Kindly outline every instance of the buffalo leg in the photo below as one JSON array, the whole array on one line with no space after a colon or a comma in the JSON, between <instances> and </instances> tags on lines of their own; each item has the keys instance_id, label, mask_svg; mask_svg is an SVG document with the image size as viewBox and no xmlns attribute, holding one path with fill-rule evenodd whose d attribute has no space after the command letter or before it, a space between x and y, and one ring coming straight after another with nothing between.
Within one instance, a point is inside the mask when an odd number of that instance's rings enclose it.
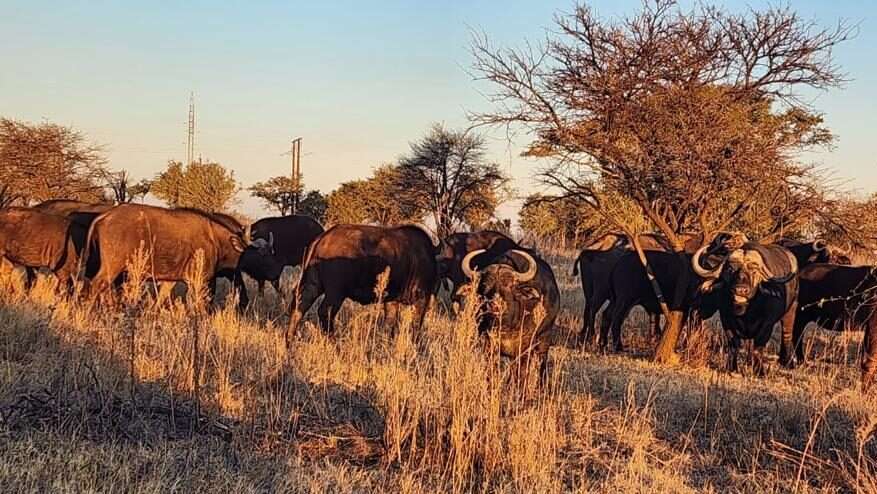
<instances>
[{"instance_id":1,"label":"buffalo leg","mask_svg":"<svg viewBox=\"0 0 877 494\"><path fill-rule=\"evenodd\" d=\"M615 352L622 352L624 348L621 335L623 323L627 318L633 306L625 303L614 303L610 304L611 312L609 321L611 325L612 336L614 341L614 348ZM601 325L601 346L605 349L608 339L607 324Z\"/></svg>"},{"instance_id":2,"label":"buffalo leg","mask_svg":"<svg viewBox=\"0 0 877 494\"><path fill-rule=\"evenodd\" d=\"M730 372L738 372L738 356L741 343L740 339L730 331L726 331L728 351L727 370Z\"/></svg>"},{"instance_id":3,"label":"buffalo leg","mask_svg":"<svg viewBox=\"0 0 877 494\"><path fill-rule=\"evenodd\" d=\"M280 278L278 277L277 279L273 280L270 282L276 292L276 293L278 297L282 297L282 293L280 283Z\"/></svg>"},{"instance_id":4,"label":"buffalo leg","mask_svg":"<svg viewBox=\"0 0 877 494\"><path fill-rule=\"evenodd\" d=\"M862 369L862 391L867 391L872 384L877 373L877 311L874 311L869 319L868 323L865 327L865 332L863 344Z\"/></svg>"},{"instance_id":5,"label":"buffalo leg","mask_svg":"<svg viewBox=\"0 0 877 494\"><path fill-rule=\"evenodd\" d=\"M422 331L422 330L426 316L432 301L432 295L427 295L418 300L415 307L416 328L418 332Z\"/></svg>"},{"instance_id":6,"label":"buffalo leg","mask_svg":"<svg viewBox=\"0 0 877 494\"><path fill-rule=\"evenodd\" d=\"M334 335L335 329L335 319L340 308L344 300L336 297L331 297L327 294L321 303L318 309L318 316L321 327L326 334Z\"/></svg>"},{"instance_id":7,"label":"buffalo leg","mask_svg":"<svg viewBox=\"0 0 877 494\"><path fill-rule=\"evenodd\" d=\"M798 338L793 335L798 332L795 319L798 304L794 301L781 319L781 332L782 336L781 340L780 359L780 363L787 368L794 368L796 364L795 356L798 349Z\"/></svg>"},{"instance_id":8,"label":"buffalo leg","mask_svg":"<svg viewBox=\"0 0 877 494\"><path fill-rule=\"evenodd\" d=\"M25 276L26 274L25 283L25 287L28 291L33 287L36 277L36 270L31 267L25 267Z\"/></svg>"},{"instance_id":9,"label":"buffalo leg","mask_svg":"<svg viewBox=\"0 0 877 494\"><path fill-rule=\"evenodd\" d=\"M661 318L660 314L652 314L651 319L653 332L653 336L657 337L659 338L662 334L661 322Z\"/></svg>"},{"instance_id":10,"label":"buffalo leg","mask_svg":"<svg viewBox=\"0 0 877 494\"><path fill-rule=\"evenodd\" d=\"M238 293L238 310L241 312L245 311L249 304L249 298L246 286L244 281L242 272L235 272L232 280L233 286Z\"/></svg>"},{"instance_id":11,"label":"buffalo leg","mask_svg":"<svg viewBox=\"0 0 877 494\"><path fill-rule=\"evenodd\" d=\"M585 296L583 305L582 314L582 327L579 336L580 343L584 345L587 342L592 338L593 327L590 323L590 315L591 317L590 305L588 302L588 298L589 297Z\"/></svg>"},{"instance_id":12,"label":"buffalo leg","mask_svg":"<svg viewBox=\"0 0 877 494\"><path fill-rule=\"evenodd\" d=\"M805 331L808 321L802 319L801 317L796 318L793 334L793 339L794 349L798 364L802 364L805 362L806 358L804 350L804 339Z\"/></svg>"},{"instance_id":13,"label":"buffalo leg","mask_svg":"<svg viewBox=\"0 0 877 494\"><path fill-rule=\"evenodd\" d=\"M260 298L264 297L264 292L266 280L260 279L258 281L257 279L257 284L258 294Z\"/></svg>"},{"instance_id":14,"label":"buffalo leg","mask_svg":"<svg viewBox=\"0 0 877 494\"><path fill-rule=\"evenodd\" d=\"M287 333L287 344L291 346L291 339L297 333L301 320L316 300L323 293L316 284L306 282L303 279L296 288L293 299L289 326Z\"/></svg>"}]
</instances>

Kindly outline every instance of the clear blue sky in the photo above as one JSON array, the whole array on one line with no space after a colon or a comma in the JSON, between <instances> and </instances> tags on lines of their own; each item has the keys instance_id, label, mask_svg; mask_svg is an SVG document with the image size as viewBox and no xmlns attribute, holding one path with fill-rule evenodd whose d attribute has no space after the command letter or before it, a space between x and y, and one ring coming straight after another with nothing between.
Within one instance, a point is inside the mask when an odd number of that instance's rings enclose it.
<instances>
[{"instance_id":1,"label":"clear blue sky","mask_svg":"<svg viewBox=\"0 0 877 494\"><path fill-rule=\"evenodd\" d=\"M76 127L107 147L111 167L128 169L138 178L152 176L170 159L184 159L188 93L195 91L198 117L195 153L227 165L244 185L289 172L288 150L290 137L304 137L302 167L308 187L329 191L342 181L367 175L375 165L395 159L434 122L465 126L465 111L488 107L479 86L466 72L471 62L468 50L470 28L483 31L500 44L518 46L526 39L540 40L556 12L572 10L571 1L370 2L53 2L0 0L0 115L30 121L46 120ZM836 150L813 157L859 192L877 191L877 150L874 145L877 122L877 23L877 2L796 0L790 2L804 17L829 25L841 17L861 23L860 36L839 48L835 57L852 79L845 89L818 95L815 103L839 138ZM519 148L508 145L498 131L491 139L491 153L515 178L515 186L522 194L537 189L531 177L535 164L517 156ZM640 1L596 0L592 3L600 13L611 17L638 8ZM241 210L249 214L262 214L257 202L242 194ZM732 9L745 8L746 2L725 2ZM507 206L502 213L513 216L513 206Z\"/></svg>"}]
</instances>

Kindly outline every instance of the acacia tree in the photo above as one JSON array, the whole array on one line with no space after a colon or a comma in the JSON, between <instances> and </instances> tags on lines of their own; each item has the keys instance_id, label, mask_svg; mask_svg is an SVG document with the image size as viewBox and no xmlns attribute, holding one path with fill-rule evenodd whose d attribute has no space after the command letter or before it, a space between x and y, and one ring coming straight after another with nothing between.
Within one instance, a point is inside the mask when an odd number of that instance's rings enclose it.
<instances>
[{"instance_id":1,"label":"acacia tree","mask_svg":"<svg viewBox=\"0 0 877 494\"><path fill-rule=\"evenodd\" d=\"M483 138L470 132L449 130L440 125L434 125L422 139L411 144L409 154L401 159L398 168L398 182L394 185L398 199L410 209L422 211L432 217L438 237L443 238L454 231L461 224L468 221L485 222L491 218L503 194L508 178L495 163L488 162L485 155L485 144Z\"/></svg>"},{"instance_id":2,"label":"acacia tree","mask_svg":"<svg viewBox=\"0 0 877 494\"><path fill-rule=\"evenodd\" d=\"M727 226L767 190L796 183L807 171L794 160L801 151L832 142L819 114L800 99L800 88L828 89L842 84L843 77L832 58L832 49L853 34L851 28L843 23L826 30L803 20L787 7L737 14L701 4L684 11L672 0L647 1L639 13L617 19L601 19L586 5L578 5L572 15L557 17L557 31L542 45L520 50L494 48L483 35L473 41L476 75L492 84L496 110L473 117L483 124L525 126L534 137L525 154L550 158L553 163L541 174L542 180L590 206L608 221L618 223L602 208L599 187L630 198L684 261L682 231L704 232L704 238ZM677 362L675 348L682 322L682 312L661 304L668 325L656 350L656 361ZM670 297L674 307L679 307L685 296L686 279ZM631 235L642 262L650 270L635 235ZM656 282L652 281L659 300L665 300ZM681 276L694 276L687 269Z\"/></svg>"},{"instance_id":3,"label":"acacia tree","mask_svg":"<svg viewBox=\"0 0 877 494\"><path fill-rule=\"evenodd\" d=\"M211 212L227 211L230 207L238 190L238 185L233 173L220 164L211 162L193 162L188 165L184 165L180 162L170 161L165 171L161 172L151 183L148 191L172 207L191 207Z\"/></svg>"},{"instance_id":4,"label":"acacia tree","mask_svg":"<svg viewBox=\"0 0 877 494\"><path fill-rule=\"evenodd\" d=\"M274 209L282 216L286 216L292 212L297 190L295 182L291 177L285 176L275 176L264 182L259 182L248 188L252 196L260 199L270 208Z\"/></svg>"},{"instance_id":5,"label":"acacia tree","mask_svg":"<svg viewBox=\"0 0 877 494\"><path fill-rule=\"evenodd\" d=\"M33 124L0 117L0 207L15 204L25 204L59 198L66 198L96 202L104 199L101 178L105 172L106 161L101 146L89 142L82 133L72 128L49 123Z\"/></svg>"}]
</instances>

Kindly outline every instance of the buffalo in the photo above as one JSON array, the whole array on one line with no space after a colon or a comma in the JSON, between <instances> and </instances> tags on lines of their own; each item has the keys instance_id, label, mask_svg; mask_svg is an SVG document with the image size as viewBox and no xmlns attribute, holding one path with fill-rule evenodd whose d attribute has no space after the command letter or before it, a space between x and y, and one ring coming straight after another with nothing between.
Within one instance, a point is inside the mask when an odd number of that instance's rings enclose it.
<instances>
[{"instance_id":1,"label":"buffalo","mask_svg":"<svg viewBox=\"0 0 877 494\"><path fill-rule=\"evenodd\" d=\"M596 316L610 296L610 277L618 261L624 256L630 252L622 246L615 246L607 250L583 249L575 261L571 275L580 277L584 296L583 319L582 327L579 338L583 342L590 341L594 335Z\"/></svg>"},{"instance_id":2,"label":"buffalo","mask_svg":"<svg viewBox=\"0 0 877 494\"><path fill-rule=\"evenodd\" d=\"M640 304L652 318L653 330L654 334L661 334L660 322L661 306L653 286L637 253L627 251L619 258L612 269L608 282L607 297L610 301L601 324L600 342L605 348L611 331L616 351L623 351L621 328L632 308ZM715 297L711 294L700 293L701 280L695 276L690 276L686 273L691 255L658 251L644 251L646 259L660 289L663 299L669 310L680 310L684 312L686 320L695 313L701 320L711 318L718 309ZM688 280L688 286L682 287L685 295L677 301L676 292L678 284L684 280Z\"/></svg>"},{"instance_id":3,"label":"buffalo","mask_svg":"<svg viewBox=\"0 0 877 494\"><path fill-rule=\"evenodd\" d=\"M250 226L251 235L253 240L262 239L267 242L279 264L284 267L294 267L301 264L305 253L311 242L324 231L323 227L316 221L308 216L300 215L264 218L257 221ZM264 291L265 282L269 281L277 292L280 294L279 275L274 277L274 273L257 271L253 270L246 273L257 281L260 294Z\"/></svg>"},{"instance_id":4,"label":"buffalo","mask_svg":"<svg viewBox=\"0 0 877 494\"><path fill-rule=\"evenodd\" d=\"M552 269L545 261L522 249L512 249L488 260L485 267L478 270L480 277L476 290L483 301L479 315L478 333L487 335L498 343L501 355L521 361L525 369L529 369L533 358L539 363L540 375L544 378L554 323L560 308L560 294ZM461 263L461 270L470 280L476 277L476 271L472 264L473 258L486 252L481 249L467 253Z\"/></svg>"},{"instance_id":5,"label":"buffalo","mask_svg":"<svg viewBox=\"0 0 877 494\"><path fill-rule=\"evenodd\" d=\"M611 295L611 277L617 262L628 253L633 252L634 247L625 234L619 233L609 233L590 243L580 254L574 263L572 276L581 275L581 282L584 295L583 324L579 339L584 342L591 340L594 336L596 315ZM639 234L637 241L645 252L671 252L672 248L666 238L656 233ZM641 287L640 281L645 280L645 272L642 268L632 265L624 269L624 276L633 276L627 280L632 286ZM690 254L699 248L703 235L681 234L685 252ZM655 298L650 284L645 291L632 294L630 300L621 303L629 302L633 304L625 310L624 315L641 299ZM660 332L660 311L651 312L652 324L656 333ZM664 278L666 282L671 277L675 277L675 273L668 273ZM606 328L611 321L607 318L601 328ZM639 258L635 256L627 261L639 262ZM620 339L616 339L616 347L620 347ZM647 303L646 307L652 306Z\"/></svg>"},{"instance_id":6,"label":"buffalo","mask_svg":"<svg viewBox=\"0 0 877 494\"><path fill-rule=\"evenodd\" d=\"M816 263L801 269L799 276L798 310L796 315L792 339L794 354L798 362L804 362L803 339L806 327L811 322L825 329L840 331L848 324L854 324L864 328L865 332L862 366L862 384L865 389L871 384L877 371L877 314L874 307L877 302L877 272L875 266L852 266L823 263ZM791 359L789 363L794 366L795 360Z\"/></svg>"},{"instance_id":7,"label":"buffalo","mask_svg":"<svg viewBox=\"0 0 877 494\"><path fill-rule=\"evenodd\" d=\"M120 282L130 260L141 247L150 254L149 275L154 281L184 281L186 273L197 251L203 252L205 274L214 289L217 276L232 277L234 285L240 292L240 307L245 308L248 302L246 291L239 273L248 270L252 266L273 261L263 241L250 244L241 225L229 215L213 214L189 208L167 209L145 205L123 204L103 213L93 222L88 234L87 256L99 256L99 270L92 275L88 272L93 293L104 293L107 288Z\"/></svg>"},{"instance_id":8,"label":"buffalo","mask_svg":"<svg viewBox=\"0 0 877 494\"><path fill-rule=\"evenodd\" d=\"M756 373L761 374L765 372L762 350L770 339L775 323L783 322L783 340L790 338L797 307L798 285L798 261L791 251L779 245L753 243L737 237L734 243L726 242L721 246L715 241L700 248L691 259L691 265L696 274L705 280L702 286L704 292L714 294L729 347L728 369L735 372L737 368L737 357L742 339L754 339L754 360ZM701 260L708 248L713 252L723 252L724 255L716 268L703 268ZM780 353L781 362L786 363L790 357L787 351ZM786 351L790 342L784 341L783 347Z\"/></svg>"},{"instance_id":9,"label":"buffalo","mask_svg":"<svg viewBox=\"0 0 877 494\"><path fill-rule=\"evenodd\" d=\"M478 268L484 267L486 262L511 249L520 248L516 242L501 232L487 230L478 232L466 233L454 233L442 240L438 249L437 259L439 272L441 277L450 281L452 285L450 300L458 306L464 298L463 291L470 281L461 268L462 259L470 252L480 250L484 252L472 258L472 264Z\"/></svg>"},{"instance_id":10,"label":"buffalo","mask_svg":"<svg viewBox=\"0 0 877 494\"><path fill-rule=\"evenodd\" d=\"M318 236L311 244L305 256L300 279L295 291L287 340L290 345L303 316L320 296L324 297L318 309L318 316L321 327L330 334L334 333L334 322L338 311L347 298L362 304L371 304L380 301L393 304L415 305L417 328L421 328L438 280L436 261L436 248L428 234L417 226L382 227L363 225L336 225ZM388 268L390 272L385 294L375 294L379 276Z\"/></svg>"},{"instance_id":11,"label":"buffalo","mask_svg":"<svg viewBox=\"0 0 877 494\"><path fill-rule=\"evenodd\" d=\"M27 274L27 287L32 286L35 270L43 268L51 270L62 283L72 282L77 276L79 269L79 251L74 244L73 238L85 238L85 231L80 225L66 218L30 208L11 208L0 211L0 258L4 258L13 264L24 267Z\"/></svg>"}]
</instances>

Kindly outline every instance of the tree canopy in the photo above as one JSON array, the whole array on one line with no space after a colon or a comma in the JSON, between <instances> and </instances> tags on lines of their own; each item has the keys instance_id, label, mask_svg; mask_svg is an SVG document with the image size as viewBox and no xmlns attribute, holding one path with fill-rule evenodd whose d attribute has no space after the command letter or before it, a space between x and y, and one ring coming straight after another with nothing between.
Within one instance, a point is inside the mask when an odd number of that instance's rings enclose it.
<instances>
[{"instance_id":1,"label":"tree canopy","mask_svg":"<svg viewBox=\"0 0 877 494\"><path fill-rule=\"evenodd\" d=\"M210 162L194 162L185 166L181 162L169 161L166 169L162 172L150 183L149 192L172 207L191 207L212 212L222 212L230 209L239 188L233 173L218 163Z\"/></svg>"},{"instance_id":2,"label":"tree canopy","mask_svg":"<svg viewBox=\"0 0 877 494\"><path fill-rule=\"evenodd\" d=\"M398 162L398 182L395 186L397 199L405 204L408 209L419 211L431 217L437 235L442 238L465 224L476 227L487 222L493 217L496 208L504 197L509 179L496 164L488 161L485 155L485 144L483 138L471 132L450 130L435 124L421 139L411 144L409 153Z\"/></svg>"},{"instance_id":3,"label":"tree canopy","mask_svg":"<svg viewBox=\"0 0 877 494\"><path fill-rule=\"evenodd\" d=\"M101 146L88 142L82 133L71 128L51 123L34 124L0 117L0 207L16 204L26 205L51 199L66 198L97 202L105 200L102 179L106 169L106 160Z\"/></svg>"}]
</instances>

